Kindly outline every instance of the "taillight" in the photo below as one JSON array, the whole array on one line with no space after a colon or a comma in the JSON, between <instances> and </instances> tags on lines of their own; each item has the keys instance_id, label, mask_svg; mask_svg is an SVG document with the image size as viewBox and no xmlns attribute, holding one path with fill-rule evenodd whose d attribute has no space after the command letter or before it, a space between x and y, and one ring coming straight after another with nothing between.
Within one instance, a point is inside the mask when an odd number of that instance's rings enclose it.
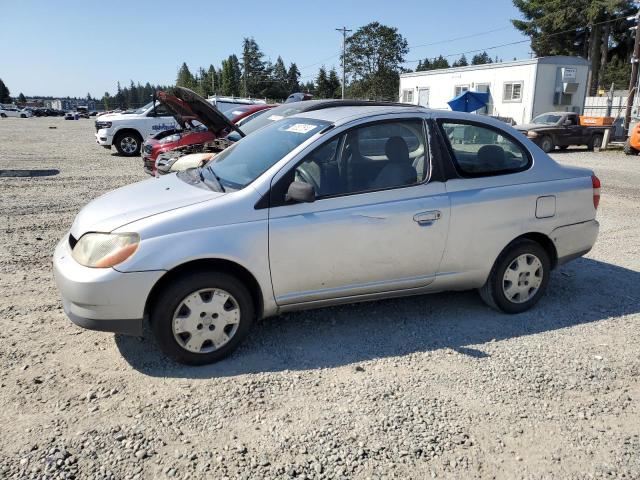
<instances>
[{"instance_id":1,"label":"taillight","mask_svg":"<svg viewBox=\"0 0 640 480\"><path fill-rule=\"evenodd\" d=\"M593 204L595 209L597 209L599 205L600 197L600 193L601 183L597 176L593 175L591 177L592 181L593 193Z\"/></svg>"}]
</instances>

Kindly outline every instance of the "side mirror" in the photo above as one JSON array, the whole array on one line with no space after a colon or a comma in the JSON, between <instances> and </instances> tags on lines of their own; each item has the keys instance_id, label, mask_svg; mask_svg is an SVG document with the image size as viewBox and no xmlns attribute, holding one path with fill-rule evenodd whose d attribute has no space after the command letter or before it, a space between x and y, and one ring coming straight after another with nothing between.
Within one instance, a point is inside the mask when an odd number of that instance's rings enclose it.
<instances>
[{"instance_id":1,"label":"side mirror","mask_svg":"<svg viewBox=\"0 0 640 480\"><path fill-rule=\"evenodd\" d=\"M563 123L564 126L569 127L567 126L572 126L573 124L574 123L570 120L565 120Z\"/></svg>"},{"instance_id":2,"label":"side mirror","mask_svg":"<svg viewBox=\"0 0 640 480\"><path fill-rule=\"evenodd\" d=\"M286 202L307 203L315 202L315 191L313 186L307 183L298 181L295 181L290 184L285 199Z\"/></svg>"}]
</instances>

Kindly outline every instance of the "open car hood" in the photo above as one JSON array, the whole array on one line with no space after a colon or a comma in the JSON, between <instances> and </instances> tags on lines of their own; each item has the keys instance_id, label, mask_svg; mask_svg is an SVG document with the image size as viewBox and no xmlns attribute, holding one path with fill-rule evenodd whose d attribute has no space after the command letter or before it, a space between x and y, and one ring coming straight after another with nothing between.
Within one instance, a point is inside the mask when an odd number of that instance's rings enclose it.
<instances>
[{"instance_id":1,"label":"open car hood","mask_svg":"<svg viewBox=\"0 0 640 480\"><path fill-rule=\"evenodd\" d=\"M156 94L157 99L169 109L183 129L186 122L193 121L198 121L218 137L224 130L237 131L242 137L246 136L243 132L226 118L221 112L206 100L191 90L183 87L174 87L171 93L160 91Z\"/></svg>"}]
</instances>

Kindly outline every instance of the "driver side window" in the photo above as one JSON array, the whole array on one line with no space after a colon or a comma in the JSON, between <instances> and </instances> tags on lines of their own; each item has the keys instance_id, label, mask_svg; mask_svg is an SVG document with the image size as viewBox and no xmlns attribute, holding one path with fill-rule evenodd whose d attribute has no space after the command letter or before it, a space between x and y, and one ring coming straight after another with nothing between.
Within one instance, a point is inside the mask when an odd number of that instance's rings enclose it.
<instances>
[{"instance_id":1,"label":"driver side window","mask_svg":"<svg viewBox=\"0 0 640 480\"><path fill-rule=\"evenodd\" d=\"M294 180L308 183L314 187L316 198L403 187L422 183L428 176L429 163L422 120L404 120L402 121L379 122L355 128L327 142L308 155L295 169Z\"/></svg>"}]
</instances>

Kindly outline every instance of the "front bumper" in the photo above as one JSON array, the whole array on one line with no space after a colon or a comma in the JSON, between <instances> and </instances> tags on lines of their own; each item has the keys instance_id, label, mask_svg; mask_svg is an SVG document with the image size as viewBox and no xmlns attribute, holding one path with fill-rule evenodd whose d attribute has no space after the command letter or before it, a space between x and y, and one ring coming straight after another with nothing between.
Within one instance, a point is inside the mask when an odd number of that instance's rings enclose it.
<instances>
[{"instance_id":1,"label":"front bumper","mask_svg":"<svg viewBox=\"0 0 640 480\"><path fill-rule=\"evenodd\" d=\"M100 129L95 133L96 143L99 145L106 147L111 147L113 140L113 135L110 134L107 129Z\"/></svg>"},{"instance_id":2,"label":"front bumper","mask_svg":"<svg viewBox=\"0 0 640 480\"><path fill-rule=\"evenodd\" d=\"M552 231L550 236L555 245L558 259L558 264L561 265L569 261L582 256L589 252L595 243L599 232L599 223L595 220L559 227Z\"/></svg>"},{"instance_id":3,"label":"front bumper","mask_svg":"<svg viewBox=\"0 0 640 480\"><path fill-rule=\"evenodd\" d=\"M89 329L135 335L141 335L145 304L151 289L164 273L164 271L151 271L124 273L111 268L91 268L80 265L71 256L71 249L66 235L56 247L53 260L53 266L55 281L61 294L64 311L71 320L78 325Z\"/></svg>"}]
</instances>

